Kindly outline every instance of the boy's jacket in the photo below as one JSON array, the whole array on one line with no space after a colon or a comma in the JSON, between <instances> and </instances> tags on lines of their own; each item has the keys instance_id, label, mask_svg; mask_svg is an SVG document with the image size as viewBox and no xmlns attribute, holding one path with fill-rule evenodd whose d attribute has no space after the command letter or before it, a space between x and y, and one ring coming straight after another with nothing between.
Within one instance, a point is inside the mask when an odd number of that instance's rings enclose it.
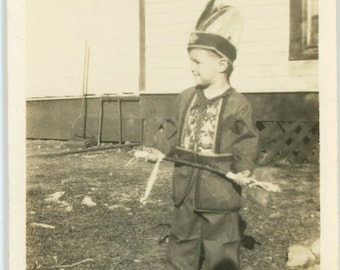
<instances>
[{"instance_id":1,"label":"boy's jacket","mask_svg":"<svg viewBox=\"0 0 340 270\"><path fill-rule=\"evenodd\" d=\"M184 91L179 95L176 109L177 115L172 119L167 119L156 134L154 138L155 142L154 146L167 155L171 156L175 156L180 159L191 161L216 167L226 172L231 171L236 172L253 169L258 149L258 135L253 122L251 106L245 97L231 88L223 94L210 100L207 100L200 89L193 87ZM217 211L215 212L236 211L241 208L240 187L232 183L225 178L211 172L186 166L175 164L173 176L173 199L176 206L180 205L191 188L195 189L194 207L196 211ZM213 100L222 99L220 115L217 124L214 154L203 154L180 147L183 128L187 111L195 95L197 95L195 106L203 106Z\"/></svg>"}]
</instances>

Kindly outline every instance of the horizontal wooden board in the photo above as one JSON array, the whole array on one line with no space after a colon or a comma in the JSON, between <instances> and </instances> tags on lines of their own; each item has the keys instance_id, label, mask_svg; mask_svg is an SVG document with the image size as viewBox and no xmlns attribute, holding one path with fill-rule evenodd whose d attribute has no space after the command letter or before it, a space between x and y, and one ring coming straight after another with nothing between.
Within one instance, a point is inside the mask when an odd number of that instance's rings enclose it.
<instances>
[{"instance_id":1,"label":"horizontal wooden board","mask_svg":"<svg viewBox=\"0 0 340 270\"><path fill-rule=\"evenodd\" d=\"M267 92L278 91L282 92L303 91L318 91L318 81L317 77L313 76L297 76L293 77L289 76L279 77L268 77L256 78L258 77L250 78L240 78L234 74L232 78L233 85L243 91L248 92L248 91L255 92Z\"/></svg>"},{"instance_id":2,"label":"horizontal wooden board","mask_svg":"<svg viewBox=\"0 0 340 270\"><path fill-rule=\"evenodd\" d=\"M146 16L151 16L159 14L167 15L170 14L180 14L182 13L188 15L188 11L189 9L192 15L192 16L197 17L202 11L205 5L205 1L201 0L196 0L195 2L191 1L187 1L183 0L185 1L160 1L152 3L146 1L146 5L145 12Z\"/></svg>"},{"instance_id":3,"label":"horizontal wooden board","mask_svg":"<svg viewBox=\"0 0 340 270\"><path fill-rule=\"evenodd\" d=\"M276 29L280 29L289 25L289 16L283 15L281 16L276 16L270 17L272 16L266 16L260 19L258 18L246 18L243 16L244 21L243 30L245 32L247 32L251 30L259 30Z\"/></svg>"},{"instance_id":4,"label":"horizontal wooden board","mask_svg":"<svg viewBox=\"0 0 340 270\"><path fill-rule=\"evenodd\" d=\"M261 5L254 5L250 3L247 5L242 6L238 6L241 13L243 17L248 18L256 18L261 19L265 17L271 17L273 18L279 16L289 16L290 13L288 0L286 3L280 2L282 3L265 3Z\"/></svg>"},{"instance_id":5,"label":"horizontal wooden board","mask_svg":"<svg viewBox=\"0 0 340 270\"><path fill-rule=\"evenodd\" d=\"M228 4L241 7L245 6L249 6L249 5L257 7L260 6L267 5L265 6L271 5L286 4L289 2L286 0L259 0L255 1L251 0L229 0L228 3Z\"/></svg>"},{"instance_id":6,"label":"horizontal wooden board","mask_svg":"<svg viewBox=\"0 0 340 270\"><path fill-rule=\"evenodd\" d=\"M180 3L168 1L157 4L146 3L146 14L153 17L165 16L171 14L171 11L177 11L176 15L183 16L188 15L188 11L191 10L198 13L195 17L196 19L202 11L204 6L204 2L202 6L202 1L184 1ZM252 4L254 1L253 0L251 4L248 0L248 3L241 4L241 3L233 5L238 7L242 14L246 17L260 17L271 15L272 17L289 14L289 5L287 1L273 2L267 2Z\"/></svg>"},{"instance_id":7,"label":"horizontal wooden board","mask_svg":"<svg viewBox=\"0 0 340 270\"><path fill-rule=\"evenodd\" d=\"M279 64L269 64L246 66L239 66L238 69L239 74L239 78L257 78L268 77L272 78L281 77L299 77L307 75L311 77L318 77L318 66L312 63L288 62L287 63Z\"/></svg>"},{"instance_id":8,"label":"horizontal wooden board","mask_svg":"<svg viewBox=\"0 0 340 270\"><path fill-rule=\"evenodd\" d=\"M319 101L317 93L300 93L296 92L294 93L262 93L264 94L256 93L245 93L245 95L249 100L252 105L254 113L254 118L258 121L312 121L319 122Z\"/></svg>"},{"instance_id":9,"label":"horizontal wooden board","mask_svg":"<svg viewBox=\"0 0 340 270\"><path fill-rule=\"evenodd\" d=\"M289 37L289 29L288 25L284 25L282 26L277 28L263 29L254 29L251 31L244 32L242 35L242 42L268 41L285 40Z\"/></svg>"}]
</instances>

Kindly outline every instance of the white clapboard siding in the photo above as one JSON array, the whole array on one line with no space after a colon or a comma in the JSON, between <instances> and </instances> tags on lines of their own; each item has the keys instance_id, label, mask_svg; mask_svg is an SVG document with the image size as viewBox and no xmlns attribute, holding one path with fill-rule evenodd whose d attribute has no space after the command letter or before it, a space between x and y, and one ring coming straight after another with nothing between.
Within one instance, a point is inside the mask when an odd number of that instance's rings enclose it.
<instances>
[{"instance_id":1,"label":"white clapboard siding","mask_svg":"<svg viewBox=\"0 0 340 270\"><path fill-rule=\"evenodd\" d=\"M251 2L251 7L255 7L272 5L279 4L284 4L288 1L286 0L258 0L254 1L246 0L225 0L221 2L223 2L227 3L230 5L232 5L240 7L248 7Z\"/></svg>"},{"instance_id":2,"label":"white clapboard siding","mask_svg":"<svg viewBox=\"0 0 340 270\"><path fill-rule=\"evenodd\" d=\"M300 76L294 76L286 77L276 76L274 81L271 77L264 78L260 78L257 80L243 80L236 76L230 81L238 80L237 86L234 82L233 84L235 88L242 92L290 92L305 91L307 89L310 91L317 91L318 87L317 81L315 76L305 76L303 81ZM250 89L249 91L244 91L244 89Z\"/></svg>"},{"instance_id":3,"label":"white clapboard siding","mask_svg":"<svg viewBox=\"0 0 340 270\"><path fill-rule=\"evenodd\" d=\"M238 51L238 57L235 63L235 70L231 79L233 86L243 92L271 92L318 91L318 61L289 61L290 7L290 0L223 0L227 3L238 7L244 19L243 31ZM145 46L146 60L146 91L169 92L177 92L193 84L186 47L190 34L194 28L197 20L208 0L145 0L146 42Z\"/></svg>"},{"instance_id":4,"label":"white clapboard siding","mask_svg":"<svg viewBox=\"0 0 340 270\"><path fill-rule=\"evenodd\" d=\"M267 66L269 65L260 65L252 67L247 66L239 67L238 68L238 69L243 72L240 72L240 76L241 78L264 77L280 76L284 76L289 77L298 76L300 69L302 68L311 76L317 76L318 74L318 70L315 70L308 62L307 66L305 62L304 61L303 63L299 63L295 64L292 66L288 66L284 64L278 64Z\"/></svg>"},{"instance_id":5,"label":"white clapboard siding","mask_svg":"<svg viewBox=\"0 0 340 270\"><path fill-rule=\"evenodd\" d=\"M272 29L258 29L245 32L242 38L242 42L247 43L251 42L254 46L255 45L254 43L266 41L268 42L275 41L285 41L287 36L289 33L288 29L284 27L280 27L282 28Z\"/></svg>"},{"instance_id":6,"label":"white clapboard siding","mask_svg":"<svg viewBox=\"0 0 340 270\"><path fill-rule=\"evenodd\" d=\"M259 54L264 55L264 59L269 57L274 59L275 58L277 53L279 54L283 52L287 55L288 55L289 49L289 44L288 40L275 40L265 41L261 40L256 42L256 46L254 46L254 42L245 42L242 40L240 46L239 44L238 53L238 59L243 58L245 56L249 57L249 55Z\"/></svg>"},{"instance_id":7,"label":"white clapboard siding","mask_svg":"<svg viewBox=\"0 0 340 270\"><path fill-rule=\"evenodd\" d=\"M88 83L88 94L97 94L124 91L138 91L139 60L139 10L138 1L100 0L71 0L35 0L26 2L26 31L27 97L81 95L83 90L83 83L85 48L85 41L90 46L89 60Z\"/></svg>"}]
</instances>

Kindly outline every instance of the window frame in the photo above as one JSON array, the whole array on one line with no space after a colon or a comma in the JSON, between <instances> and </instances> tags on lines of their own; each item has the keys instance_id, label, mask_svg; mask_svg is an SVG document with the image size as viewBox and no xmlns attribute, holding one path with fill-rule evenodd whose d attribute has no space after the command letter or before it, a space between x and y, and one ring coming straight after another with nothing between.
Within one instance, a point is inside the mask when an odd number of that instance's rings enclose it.
<instances>
[{"instance_id":1,"label":"window frame","mask_svg":"<svg viewBox=\"0 0 340 270\"><path fill-rule=\"evenodd\" d=\"M308 47L307 40L307 8L308 0L290 0L290 34L289 57L289 61L300 60L318 60L318 47Z\"/></svg>"}]
</instances>

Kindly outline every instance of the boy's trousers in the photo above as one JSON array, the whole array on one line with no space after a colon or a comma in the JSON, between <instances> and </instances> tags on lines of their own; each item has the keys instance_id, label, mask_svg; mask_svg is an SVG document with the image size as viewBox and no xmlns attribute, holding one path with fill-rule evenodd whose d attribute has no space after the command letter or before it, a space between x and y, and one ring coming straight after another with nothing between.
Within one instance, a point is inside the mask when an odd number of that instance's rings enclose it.
<instances>
[{"instance_id":1,"label":"boy's trousers","mask_svg":"<svg viewBox=\"0 0 340 270\"><path fill-rule=\"evenodd\" d=\"M239 216L238 212L219 213L205 212L195 212L193 206L193 188L184 201L179 207L174 209L174 214L168 247L167 256L167 270L198 270L200 266L202 257L204 258L204 270L239 270L239 257L241 238L239 224Z\"/></svg>"}]
</instances>

